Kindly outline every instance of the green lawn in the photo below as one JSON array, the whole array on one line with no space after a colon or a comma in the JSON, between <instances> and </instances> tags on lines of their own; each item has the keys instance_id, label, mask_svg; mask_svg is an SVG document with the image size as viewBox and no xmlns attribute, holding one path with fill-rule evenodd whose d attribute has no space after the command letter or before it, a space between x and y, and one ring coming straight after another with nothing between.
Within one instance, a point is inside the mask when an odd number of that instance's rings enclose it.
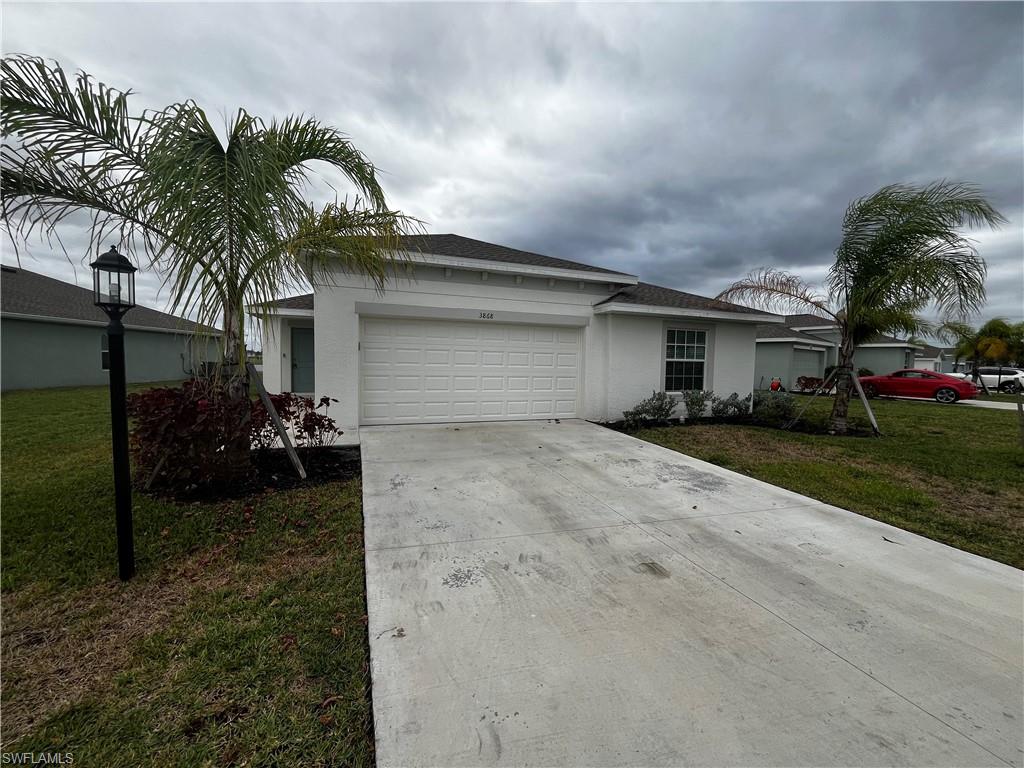
<instances>
[{"instance_id":1,"label":"green lawn","mask_svg":"<svg viewBox=\"0 0 1024 768\"><path fill-rule=\"evenodd\" d=\"M134 514L139 575L126 585L117 582L107 395L105 387L8 393L0 400L3 624L2 686L3 751L72 751L76 764L105 766L269 764L286 765L373 765L362 541L361 492L357 479L213 504L175 504L136 494Z\"/></svg>"},{"instance_id":2,"label":"green lawn","mask_svg":"<svg viewBox=\"0 0 1024 768\"><path fill-rule=\"evenodd\" d=\"M1019 397L1015 394L1002 393L993 391L991 395L986 395L980 392L976 399L983 401L991 401L1016 403Z\"/></svg>"},{"instance_id":3,"label":"green lawn","mask_svg":"<svg viewBox=\"0 0 1024 768\"><path fill-rule=\"evenodd\" d=\"M1016 412L947 406L923 402L876 400L872 404L884 436L880 438L816 435L749 426L700 424L641 431L639 437L974 553L1024 568L1024 450L1020 446ZM823 422L832 404L827 398L818 398L807 413L810 421ZM867 420L860 403L850 406L855 421L864 426Z\"/></svg>"}]
</instances>

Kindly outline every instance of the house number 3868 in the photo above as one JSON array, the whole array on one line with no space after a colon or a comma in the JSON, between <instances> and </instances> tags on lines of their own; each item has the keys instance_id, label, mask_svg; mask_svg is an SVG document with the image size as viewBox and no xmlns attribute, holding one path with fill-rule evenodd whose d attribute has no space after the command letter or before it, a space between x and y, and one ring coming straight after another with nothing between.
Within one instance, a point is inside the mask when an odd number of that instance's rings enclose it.
<instances>
[{"instance_id":1,"label":"house number 3868","mask_svg":"<svg viewBox=\"0 0 1024 768\"><path fill-rule=\"evenodd\" d=\"M479 314L479 319L494 319L494 312L482 312L482 310Z\"/></svg>"}]
</instances>

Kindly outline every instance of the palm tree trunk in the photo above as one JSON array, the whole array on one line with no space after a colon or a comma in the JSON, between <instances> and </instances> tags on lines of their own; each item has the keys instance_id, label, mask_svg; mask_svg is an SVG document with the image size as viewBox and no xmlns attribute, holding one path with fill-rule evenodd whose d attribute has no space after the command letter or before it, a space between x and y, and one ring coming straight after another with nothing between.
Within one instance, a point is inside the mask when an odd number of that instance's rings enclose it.
<instances>
[{"instance_id":1,"label":"palm tree trunk","mask_svg":"<svg viewBox=\"0 0 1024 768\"><path fill-rule=\"evenodd\" d=\"M249 397L249 384L245 362L245 353L243 329L243 311L240 306L236 307L226 302L224 309L224 349L223 370L225 390L236 419L236 428L230 431L225 447L227 480L232 483L243 478L250 468L250 453L251 449L250 428L251 413Z\"/></svg>"},{"instance_id":2,"label":"palm tree trunk","mask_svg":"<svg viewBox=\"0 0 1024 768\"><path fill-rule=\"evenodd\" d=\"M837 354L837 374L836 385L837 389L830 418L830 431L836 434L846 434L848 430L848 424L847 420L852 384L851 375L853 366L854 346L852 338L844 329Z\"/></svg>"}]
</instances>

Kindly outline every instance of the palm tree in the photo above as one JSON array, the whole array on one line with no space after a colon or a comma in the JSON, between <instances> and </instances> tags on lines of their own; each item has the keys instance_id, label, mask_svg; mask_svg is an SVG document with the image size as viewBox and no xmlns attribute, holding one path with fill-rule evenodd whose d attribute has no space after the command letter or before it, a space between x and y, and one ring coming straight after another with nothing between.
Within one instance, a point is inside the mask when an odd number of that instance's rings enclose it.
<instances>
[{"instance_id":1,"label":"palm tree","mask_svg":"<svg viewBox=\"0 0 1024 768\"><path fill-rule=\"evenodd\" d=\"M891 185L851 203L844 216L841 240L826 282L827 295L816 291L796 275L770 268L757 270L720 293L719 299L751 302L774 312L808 312L830 318L839 329L840 338L837 356L837 389L830 419L830 430L846 434L854 348L878 333L925 333L932 327L918 314L933 302L943 315L964 317L976 311L984 302L986 266L969 240L959 233L961 228L987 225L994 228L1006 221L971 184L940 181L925 186Z\"/></svg>"},{"instance_id":2,"label":"palm tree","mask_svg":"<svg viewBox=\"0 0 1024 768\"><path fill-rule=\"evenodd\" d=\"M23 55L11 55L2 61L2 216L16 245L35 235L59 241L58 225L85 210L90 217L89 250L96 254L109 239L144 252L170 288L170 310L189 314L205 325L224 324L220 338L223 379L232 399L247 403L244 332L245 308L265 306L285 290L328 275L335 264L368 275L380 288L387 279L401 235L419 224L388 207L374 167L337 129L301 116L266 122L240 109L228 120L222 137L196 103L189 101L134 116L128 110L129 93L115 90L80 72L70 79L58 63ZM316 207L303 196L312 162L337 170L354 188L357 198ZM248 461L248 444L233 446L240 463Z\"/></svg>"},{"instance_id":3,"label":"palm tree","mask_svg":"<svg viewBox=\"0 0 1024 768\"><path fill-rule=\"evenodd\" d=\"M993 318L976 329L962 322L948 321L942 324L937 331L945 341L955 344L954 352L957 363L963 358L972 362L972 379L985 386L978 373L979 365L983 362L993 362L1006 365L1012 361L1019 362L1020 338L1022 324L1012 325L1002 318Z\"/></svg>"}]
</instances>

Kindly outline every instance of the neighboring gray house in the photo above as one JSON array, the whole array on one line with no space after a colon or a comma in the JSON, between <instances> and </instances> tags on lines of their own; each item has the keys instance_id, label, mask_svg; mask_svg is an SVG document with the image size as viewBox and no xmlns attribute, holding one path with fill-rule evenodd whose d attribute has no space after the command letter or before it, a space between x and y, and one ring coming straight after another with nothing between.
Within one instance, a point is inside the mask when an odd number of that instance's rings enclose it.
<instances>
[{"instance_id":1,"label":"neighboring gray house","mask_svg":"<svg viewBox=\"0 0 1024 768\"><path fill-rule=\"evenodd\" d=\"M824 378L825 367L836 364L839 330L829 319L809 314L787 315L782 326L758 326L755 363L755 389L767 389L773 377L780 378L786 389L796 389L796 380L802 376ZM855 367L868 369L877 374L887 374L897 370L915 367L915 353L922 348L907 341L884 335L879 335L856 347L854 358Z\"/></svg>"},{"instance_id":2,"label":"neighboring gray house","mask_svg":"<svg viewBox=\"0 0 1024 768\"><path fill-rule=\"evenodd\" d=\"M945 373L964 372L968 367L967 362L962 360L958 362L956 358L955 349L951 347L940 347L929 345L925 345L915 353L915 368L931 370L936 372Z\"/></svg>"},{"instance_id":3,"label":"neighboring gray house","mask_svg":"<svg viewBox=\"0 0 1024 768\"><path fill-rule=\"evenodd\" d=\"M106 315L93 304L92 290L19 268L4 266L0 270L0 388L6 390L106 384L108 380L106 353ZM205 347L204 341L192 339L197 325L191 321L138 305L124 317L127 379L129 383L186 379L201 360L198 351Z\"/></svg>"},{"instance_id":4,"label":"neighboring gray house","mask_svg":"<svg viewBox=\"0 0 1024 768\"><path fill-rule=\"evenodd\" d=\"M796 380L801 377L813 377L822 378L832 343L823 339L785 326L773 325L762 325L757 328L754 389L768 389L773 378L779 378L784 388L788 390L796 389Z\"/></svg>"}]
</instances>

